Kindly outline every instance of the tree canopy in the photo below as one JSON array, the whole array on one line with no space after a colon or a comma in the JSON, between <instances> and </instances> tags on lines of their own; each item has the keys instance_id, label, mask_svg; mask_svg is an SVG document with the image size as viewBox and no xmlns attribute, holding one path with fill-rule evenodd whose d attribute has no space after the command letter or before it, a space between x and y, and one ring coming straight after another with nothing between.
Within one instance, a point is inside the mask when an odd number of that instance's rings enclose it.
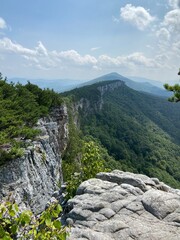
<instances>
[{"instance_id":1,"label":"tree canopy","mask_svg":"<svg viewBox=\"0 0 180 240\"><path fill-rule=\"evenodd\" d=\"M180 85L178 84L173 85L175 86L170 86L169 84L165 84L164 86L166 90L171 91L173 92L173 96L168 99L169 101L174 102L179 102L180 100ZM180 74L180 68L178 74L179 76Z\"/></svg>"},{"instance_id":2,"label":"tree canopy","mask_svg":"<svg viewBox=\"0 0 180 240\"><path fill-rule=\"evenodd\" d=\"M18 82L16 85L13 83L8 83L6 78L3 78L0 72L0 165L7 160L11 160L18 157L22 154L21 148L24 142L21 140L28 139L33 139L39 132L38 130L33 128L39 118L47 115L52 107L58 106L62 103L62 99L60 95L52 90L48 89L42 90L37 86L29 82L24 86Z\"/></svg>"}]
</instances>

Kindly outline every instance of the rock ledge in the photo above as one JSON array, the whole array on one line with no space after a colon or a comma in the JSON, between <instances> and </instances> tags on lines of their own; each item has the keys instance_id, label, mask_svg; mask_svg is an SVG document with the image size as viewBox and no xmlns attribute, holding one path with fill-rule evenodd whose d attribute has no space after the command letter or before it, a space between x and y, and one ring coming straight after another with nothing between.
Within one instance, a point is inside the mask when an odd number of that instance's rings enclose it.
<instances>
[{"instance_id":1,"label":"rock ledge","mask_svg":"<svg viewBox=\"0 0 180 240\"><path fill-rule=\"evenodd\" d=\"M121 240L146 240L150 239L157 240L180 240L180 190L173 189L156 179L150 178L144 175L115 170L110 173L101 173L97 174L97 178L88 180L82 183L77 190L77 195L68 202L72 209L67 215L67 224L71 225L69 240Z\"/></svg>"}]
</instances>

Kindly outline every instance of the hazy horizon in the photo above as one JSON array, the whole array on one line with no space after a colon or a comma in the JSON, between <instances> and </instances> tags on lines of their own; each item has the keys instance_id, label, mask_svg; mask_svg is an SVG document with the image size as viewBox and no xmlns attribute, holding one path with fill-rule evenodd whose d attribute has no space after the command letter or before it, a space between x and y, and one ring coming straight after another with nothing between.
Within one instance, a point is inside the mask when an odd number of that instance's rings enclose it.
<instances>
[{"instance_id":1,"label":"hazy horizon","mask_svg":"<svg viewBox=\"0 0 180 240\"><path fill-rule=\"evenodd\" d=\"M180 66L180 0L144 0L124 1L114 0L110 1L80 0L75 1L71 0L62 1L56 0L50 2L46 0L30 1L16 0L12 1L8 0L2 0L0 14L0 72L9 78L17 77L39 79L68 79L89 80L106 74L112 72L117 72L124 76L136 76L150 79L162 82L170 82L179 80L177 73Z\"/></svg>"}]
</instances>

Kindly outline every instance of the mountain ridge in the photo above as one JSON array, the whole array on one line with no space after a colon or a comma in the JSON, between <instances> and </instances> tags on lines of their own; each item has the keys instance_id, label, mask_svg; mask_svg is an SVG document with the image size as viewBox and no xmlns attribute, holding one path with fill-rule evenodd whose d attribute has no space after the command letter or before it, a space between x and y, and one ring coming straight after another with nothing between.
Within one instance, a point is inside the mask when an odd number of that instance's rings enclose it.
<instances>
[{"instance_id":1,"label":"mountain ridge","mask_svg":"<svg viewBox=\"0 0 180 240\"><path fill-rule=\"evenodd\" d=\"M114 72L107 74L94 79L84 83L80 84L79 87L90 85L95 83L103 81L116 80L120 80L125 82L127 86L135 90L149 93L155 95L166 97L168 97L170 96L169 92L165 91L165 89L162 89L156 86L149 82L141 82L133 81L133 80L123 76L115 72Z\"/></svg>"},{"instance_id":2,"label":"mountain ridge","mask_svg":"<svg viewBox=\"0 0 180 240\"><path fill-rule=\"evenodd\" d=\"M15 83L19 82L24 85L25 84L29 81L34 84L37 84L39 87L44 88L48 88L53 89L58 92L62 92L69 91L73 89L92 84L100 81L117 80L121 80L125 82L127 86L128 86L133 89L138 91L147 92L151 94L160 96L165 97L169 97L170 95L171 94L163 89L162 84L160 84L155 81L147 79L147 81L137 81L123 76L115 72L112 72L96 78L92 80L83 80L63 79L36 79L16 78L12 78L7 81L11 82L11 81Z\"/></svg>"},{"instance_id":3,"label":"mountain ridge","mask_svg":"<svg viewBox=\"0 0 180 240\"><path fill-rule=\"evenodd\" d=\"M79 106L78 111L81 129L84 135L91 135L100 141L103 146L107 149L109 154L113 156L121 166L120 169L136 172L145 173L151 176L157 177L164 181L177 187L180 186L180 176L178 172L180 169L179 159L180 153L180 149L178 145L180 133L180 127L178 119L180 119L180 112L179 105L173 104L162 98L144 93L138 92L122 84L113 90L114 91L106 92L101 99L101 93L98 88L114 82L108 81L106 82L102 82L76 89L66 93L66 96L72 96L75 102L82 100ZM96 103L99 103L98 108ZM116 79L115 83L119 81Z\"/></svg>"}]
</instances>

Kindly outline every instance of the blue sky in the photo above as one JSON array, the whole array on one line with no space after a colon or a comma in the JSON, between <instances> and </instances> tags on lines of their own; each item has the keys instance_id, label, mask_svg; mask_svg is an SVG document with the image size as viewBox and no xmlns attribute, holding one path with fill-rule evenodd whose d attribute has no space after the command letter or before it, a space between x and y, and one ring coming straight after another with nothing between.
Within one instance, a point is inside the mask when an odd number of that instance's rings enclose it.
<instances>
[{"instance_id":1,"label":"blue sky","mask_svg":"<svg viewBox=\"0 0 180 240\"><path fill-rule=\"evenodd\" d=\"M62 78L83 79L87 80L110 72L117 72L125 76L139 76L166 82L178 79L177 72L180 65L180 0L136 0L132 1L118 0L55 0L51 1L45 0L28 1L20 0L1 0L0 17L0 70L6 77L45 78Z\"/></svg>"}]
</instances>

